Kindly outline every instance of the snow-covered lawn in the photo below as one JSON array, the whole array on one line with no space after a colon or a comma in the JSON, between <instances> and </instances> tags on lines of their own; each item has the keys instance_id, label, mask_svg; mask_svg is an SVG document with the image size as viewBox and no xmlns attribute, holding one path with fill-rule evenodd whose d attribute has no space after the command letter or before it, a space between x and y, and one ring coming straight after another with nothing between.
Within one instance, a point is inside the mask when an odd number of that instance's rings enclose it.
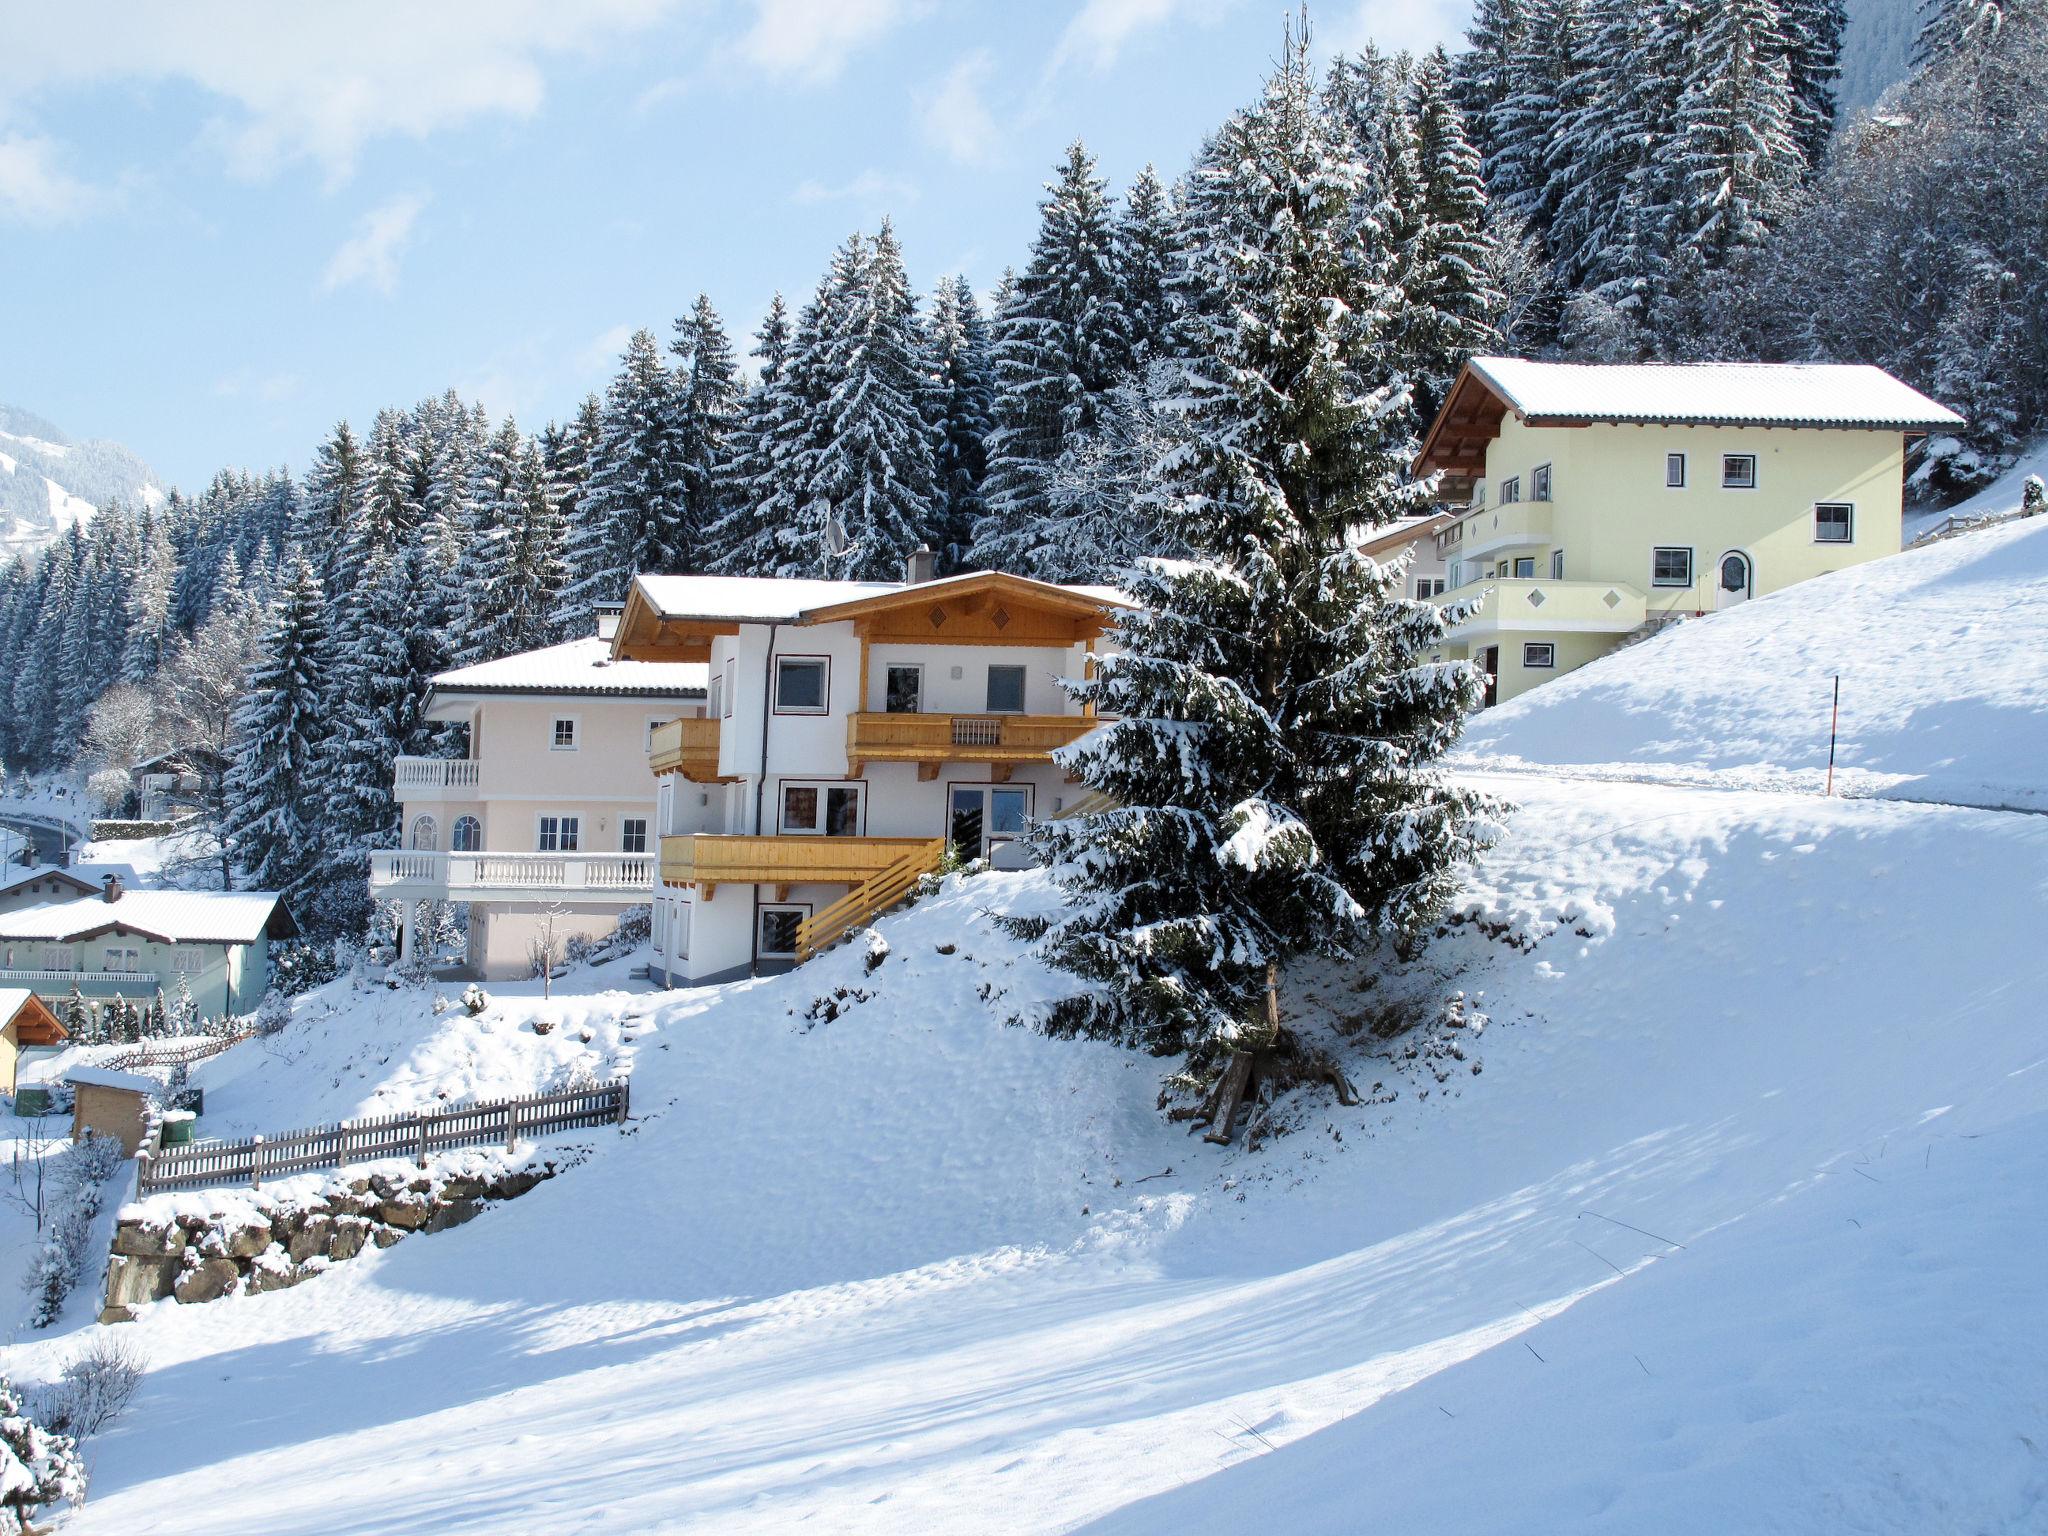
<instances>
[{"instance_id":1,"label":"snow-covered lawn","mask_svg":"<svg viewBox=\"0 0 2048 1536\"><path fill-rule=\"evenodd\" d=\"M481 1022L392 994L215 1063L207 1129L252 1123L265 1103L331 1119L414 1093L492 1091L569 1067L571 1047L632 1068L637 1124L579 1136L587 1162L466 1227L359 1258L296 1290L190 1308L162 1302L129 1329L153 1368L131 1417L95 1444L95 1493L73 1529L232 1532L842 1530L1361 1528L1400 1518L1425 1530L2023 1530L2038 1514L2046 1361L2026 1343L2044 1259L2048 1044L2029 944L2048 895L2048 819L1944 807L1508 777L1485 781L1522 803L1454 931L1416 968L1320 977L1292 1005L1333 1019L1461 988L1485 1029L1431 1073L1357 1053L1364 1109L1319 1108L1259 1150L1210 1148L1154 1112L1157 1062L1004 1028L980 1000L984 987L1030 993L1047 982L981 914L1047 899L1038 875L982 875L883 924L891 951L874 970L852 945L789 977L693 992L558 999L552 1035L523 1031L539 1000L507 997ZM8 1368L35 1378L77 1347L63 1336L7 1350Z\"/></svg>"},{"instance_id":2,"label":"snow-covered lawn","mask_svg":"<svg viewBox=\"0 0 2048 1536\"><path fill-rule=\"evenodd\" d=\"M1837 792L2042 810L2048 807L2048 517L1979 531L1811 581L1724 613L1690 622L1582 668L1474 718L1459 756L1468 765L1568 771L1592 776L1819 790L1825 782L1834 678L1840 675L1841 709L1835 780Z\"/></svg>"}]
</instances>

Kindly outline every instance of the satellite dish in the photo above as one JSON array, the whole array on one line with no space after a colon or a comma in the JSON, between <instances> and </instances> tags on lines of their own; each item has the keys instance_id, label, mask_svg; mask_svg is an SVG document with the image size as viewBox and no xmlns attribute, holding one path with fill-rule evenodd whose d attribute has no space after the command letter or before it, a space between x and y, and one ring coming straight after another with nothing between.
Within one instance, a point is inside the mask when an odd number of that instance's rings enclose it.
<instances>
[{"instance_id":1,"label":"satellite dish","mask_svg":"<svg viewBox=\"0 0 2048 1536\"><path fill-rule=\"evenodd\" d=\"M828 510L824 523L823 537L826 550L831 557L838 558L847 554L851 547L849 536L843 520L837 512Z\"/></svg>"}]
</instances>

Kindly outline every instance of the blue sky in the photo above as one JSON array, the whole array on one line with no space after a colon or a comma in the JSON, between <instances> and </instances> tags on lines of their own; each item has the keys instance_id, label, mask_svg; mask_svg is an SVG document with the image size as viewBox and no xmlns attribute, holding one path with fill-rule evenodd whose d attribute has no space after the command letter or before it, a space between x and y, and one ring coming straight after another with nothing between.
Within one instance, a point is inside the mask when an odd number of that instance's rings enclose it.
<instances>
[{"instance_id":1,"label":"blue sky","mask_svg":"<svg viewBox=\"0 0 2048 1536\"><path fill-rule=\"evenodd\" d=\"M1040 188L1066 141L1082 135L1119 187L1148 160L1176 173L1211 126L1252 95L1278 44L1284 5L1271 0L470 0L291 7L191 0L174 7L70 0L10 9L0 61L0 396L81 435L120 439L187 488L225 464L302 466L331 424L452 386L533 428L602 385L629 330L667 324L706 290L738 338L754 329L772 291L805 296L844 234L894 216L920 288L960 270L984 290L1029 246ZM1389 46L1425 46L1460 30L1468 0L1342 0L1313 10L1320 52L1372 37Z\"/></svg>"}]
</instances>

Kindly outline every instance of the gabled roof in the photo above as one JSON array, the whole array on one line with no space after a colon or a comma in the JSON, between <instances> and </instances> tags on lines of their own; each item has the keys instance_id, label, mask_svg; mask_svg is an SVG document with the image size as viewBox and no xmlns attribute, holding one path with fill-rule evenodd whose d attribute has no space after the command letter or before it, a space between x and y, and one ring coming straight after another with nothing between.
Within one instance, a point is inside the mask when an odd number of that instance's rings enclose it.
<instances>
[{"instance_id":1,"label":"gabled roof","mask_svg":"<svg viewBox=\"0 0 2048 1536\"><path fill-rule=\"evenodd\" d=\"M1448 510L1431 514L1397 519L1385 525L1356 530L1352 536L1359 554L1373 555L1404 547L1454 520L1456 515Z\"/></svg>"},{"instance_id":2,"label":"gabled roof","mask_svg":"<svg viewBox=\"0 0 2048 1536\"><path fill-rule=\"evenodd\" d=\"M286 938L298 932L289 912L276 892L194 892L171 890L128 890L112 903L97 895L35 906L0 915L0 941L78 942L116 931L167 943L247 944L265 936Z\"/></svg>"},{"instance_id":3,"label":"gabled roof","mask_svg":"<svg viewBox=\"0 0 2048 1536\"><path fill-rule=\"evenodd\" d=\"M0 988L0 1030L14 1028L17 1044L27 1046L60 1044L68 1037L59 1019L30 988Z\"/></svg>"},{"instance_id":4,"label":"gabled roof","mask_svg":"<svg viewBox=\"0 0 2048 1536\"><path fill-rule=\"evenodd\" d=\"M865 582L799 578L770 578L691 575L639 575L627 603L639 595L660 619L683 618L713 622L795 622L807 610L901 591L903 582Z\"/></svg>"},{"instance_id":5,"label":"gabled roof","mask_svg":"<svg viewBox=\"0 0 2048 1536\"><path fill-rule=\"evenodd\" d=\"M1467 361L1431 428L1415 466L1418 474L1441 468L1460 476L1474 473L1471 449L1475 436L1481 447L1496 434L1501 416L1509 410L1529 426L1565 426L1604 423L1749 426L1887 430L1918 433L1961 426L1964 419L1879 368L1860 364L1697 363L1693 364L1577 364L1482 356Z\"/></svg>"},{"instance_id":6,"label":"gabled roof","mask_svg":"<svg viewBox=\"0 0 2048 1536\"><path fill-rule=\"evenodd\" d=\"M58 866L45 864L29 868L19 868L17 872L0 874L0 896L14 891L25 885L47 880L52 880L69 885L79 894L98 894L99 888L97 883Z\"/></svg>"},{"instance_id":7,"label":"gabled roof","mask_svg":"<svg viewBox=\"0 0 2048 1536\"><path fill-rule=\"evenodd\" d=\"M701 662L614 660L610 640L591 636L438 674L431 682L435 694L575 694L701 698L708 686L707 667Z\"/></svg>"}]
</instances>

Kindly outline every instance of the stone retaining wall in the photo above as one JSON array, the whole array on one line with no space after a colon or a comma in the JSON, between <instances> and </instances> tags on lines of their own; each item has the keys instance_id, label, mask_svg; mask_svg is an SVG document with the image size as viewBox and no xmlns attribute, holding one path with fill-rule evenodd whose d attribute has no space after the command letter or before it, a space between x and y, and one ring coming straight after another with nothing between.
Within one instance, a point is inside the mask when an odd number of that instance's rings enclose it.
<instances>
[{"instance_id":1,"label":"stone retaining wall","mask_svg":"<svg viewBox=\"0 0 2048 1536\"><path fill-rule=\"evenodd\" d=\"M556 1159L512 1164L471 1155L427 1171L389 1163L367 1173L337 1177L305 1197L234 1190L159 1197L118 1211L100 1323L131 1321L140 1306L169 1297L190 1304L290 1287L360 1253L367 1247L388 1248L413 1232L438 1232L471 1220L487 1203L518 1197L559 1171Z\"/></svg>"}]
</instances>

